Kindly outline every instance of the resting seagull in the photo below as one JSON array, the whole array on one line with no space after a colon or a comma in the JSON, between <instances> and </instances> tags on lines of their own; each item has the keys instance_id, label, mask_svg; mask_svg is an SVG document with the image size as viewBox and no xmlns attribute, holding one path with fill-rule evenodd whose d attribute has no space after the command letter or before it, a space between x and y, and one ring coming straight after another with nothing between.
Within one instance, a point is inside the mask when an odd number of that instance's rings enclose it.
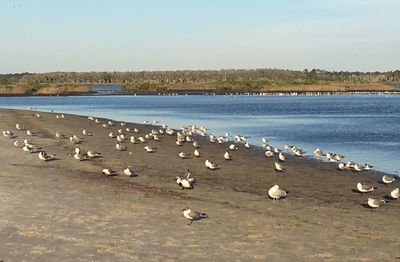
<instances>
[{"instance_id":1,"label":"resting seagull","mask_svg":"<svg viewBox=\"0 0 400 262\"><path fill-rule=\"evenodd\" d=\"M115 171L108 168L106 168L102 170L102 173L107 176L114 176L118 174L115 172Z\"/></svg>"},{"instance_id":2,"label":"resting seagull","mask_svg":"<svg viewBox=\"0 0 400 262\"><path fill-rule=\"evenodd\" d=\"M368 198L368 202L367 203L369 207L373 208L377 208L386 203L387 203L387 201L378 199L370 198Z\"/></svg>"},{"instance_id":3,"label":"resting seagull","mask_svg":"<svg viewBox=\"0 0 400 262\"><path fill-rule=\"evenodd\" d=\"M269 189L268 192L268 196L275 202L279 200L281 198L285 198L287 196L287 192L281 189L280 189L278 185L275 185Z\"/></svg>"},{"instance_id":4,"label":"resting seagull","mask_svg":"<svg viewBox=\"0 0 400 262\"><path fill-rule=\"evenodd\" d=\"M187 224L190 225L191 225L194 220L199 220L203 218L207 218L208 217L206 213L202 213L195 211L188 207L186 207L186 208L182 210L184 217L190 220L191 221Z\"/></svg>"},{"instance_id":5,"label":"resting seagull","mask_svg":"<svg viewBox=\"0 0 400 262\"><path fill-rule=\"evenodd\" d=\"M357 182L357 187L356 185L358 191L362 193L366 193L374 191L376 189L375 187L371 187L366 185L359 182L358 184Z\"/></svg>"},{"instance_id":6,"label":"resting seagull","mask_svg":"<svg viewBox=\"0 0 400 262\"><path fill-rule=\"evenodd\" d=\"M155 147L145 146L144 149L146 152L151 153L155 152L157 148Z\"/></svg>"},{"instance_id":7,"label":"resting seagull","mask_svg":"<svg viewBox=\"0 0 400 262\"><path fill-rule=\"evenodd\" d=\"M54 155L48 155L46 152L42 151L41 152L40 151L38 155L39 159L40 159L44 161L46 161L55 160L55 156L57 155L53 154Z\"/></svg>"},{"instance_id":8,"label":"resting seagull","mask_svg":"<svg viewBox=\"0 0 400 262\"><path fill-rule=\"evenodd\" d=\"M186 159L190 157L190 154L189 153L181 152L177 155L179 155L179 157L183 158L181 159Z\"/></svg>"},{"instance_id":9,"label":"resting seagull","mask_svg":"<svg viewBox=\"0 0 400 262\"><path fill-rule=\"evenodd\" d=\"M136 174L129 166L127 168L123 170L124 175L129 176L127 177L131 177L136 176Z\"/></svg>"},{"instance_id":10,"label":"resting seagull","mask_svg":"<svg viewBox=\"0 0 400 262\"><path fill-rule=\"evenodd\" d=\"M383 183L388 184L393 183L391 182L395 181L395 178L391 176L386 175L385 174L382 178Z\"/></svg>"},{"instance_id":11,"label":"resting seagull","mask_svg":"<svg viewBox=\"0 0 400 262\"><path fill-rule=\"evenodd\" d=\"M390 197L394 199L398 199L400 196L400 192L399 188L397 188L393 190L390 192Z\"/></svg>"}]
</instances>

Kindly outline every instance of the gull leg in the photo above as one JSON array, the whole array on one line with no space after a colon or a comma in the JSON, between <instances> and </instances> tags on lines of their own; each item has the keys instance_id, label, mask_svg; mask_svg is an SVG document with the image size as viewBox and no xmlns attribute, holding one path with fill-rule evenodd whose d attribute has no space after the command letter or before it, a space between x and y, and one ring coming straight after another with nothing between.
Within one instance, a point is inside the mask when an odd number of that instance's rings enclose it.
<instances>
[{"instance_id":1,"label":"gull leg","mask_svg":"<svg viewBox=\"0 0 400 262\"><path fill-rule=\"evenodd\" d=\"M191 222L186 225L191 225L193 221L194 220L190 220L190 221Z\"/></svg>"}]
</instances>

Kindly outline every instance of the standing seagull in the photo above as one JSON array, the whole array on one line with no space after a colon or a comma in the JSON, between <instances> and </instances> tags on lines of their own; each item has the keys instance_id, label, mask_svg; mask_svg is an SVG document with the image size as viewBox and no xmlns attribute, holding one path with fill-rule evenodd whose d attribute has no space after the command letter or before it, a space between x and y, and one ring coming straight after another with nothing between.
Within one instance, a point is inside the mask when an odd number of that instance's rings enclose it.
<instances>
[{"instance_id":1,"label":"standing seagull","mask_svg":"<svg viewBox=\"0 0 400 262\"><path fill-rule=\"evenodd\" d=\"M284 169L283 167L279 162L275 162L275 170L279 172L284 172L285 171L285 167Z\"/></svg>"},{"instance_id":2,"label":"standing seagull","mask_svg":"<svg viewBox=\"0 0 400 262\"><path fill-rule=\"evenodd\" d=\"M274 186L270 188L268 192L268 196L272 199L273 199L274 203L275 202L279 200L277 199L284 198L287 196L287 192L281 189L280 189L278 185L274 185Z\"/></svg>"},{"instance_id":3,"label":"standing seagull","mask_svg":"<svg viewBox=\"0 0 400 262\"><path fill-rule=\"evenodd\" d=\"M184 217L190 220L191 221L187 224L190 225L191 225L194 220L199 220L208 217L206 213L202 213L195 211L188 207L182 210L183 212Z\"/></svg>"}]
</instances>

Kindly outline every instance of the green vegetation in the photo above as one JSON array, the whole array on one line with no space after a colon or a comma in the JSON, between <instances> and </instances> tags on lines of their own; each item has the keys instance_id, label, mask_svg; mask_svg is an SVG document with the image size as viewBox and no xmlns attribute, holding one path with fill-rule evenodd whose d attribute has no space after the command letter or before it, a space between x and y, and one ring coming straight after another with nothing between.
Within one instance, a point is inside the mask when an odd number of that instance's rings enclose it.
<instances>
[{"instance_id":1,"label":"green vegetation","mask_svg":"<svg viewBox=\"0 0 400 262\"><path fill-rule=\"evenodd\" d=\"M89 92L92 84L113 84L122 85L125 92L157 92L180 91L210 91L219 92L236 91L249 92L310 91L372 91L395 90L388 85L400 81L400 70L385 72L335 72L315 69L299 71L293 70L271 69L237 70L233 70L161 71L125 72L57 72L36 74L32 73L8 74L0 75L0 93L5 94L11 90L25 94L65 94L77 92Z\"/></svg>"}]
</instances>

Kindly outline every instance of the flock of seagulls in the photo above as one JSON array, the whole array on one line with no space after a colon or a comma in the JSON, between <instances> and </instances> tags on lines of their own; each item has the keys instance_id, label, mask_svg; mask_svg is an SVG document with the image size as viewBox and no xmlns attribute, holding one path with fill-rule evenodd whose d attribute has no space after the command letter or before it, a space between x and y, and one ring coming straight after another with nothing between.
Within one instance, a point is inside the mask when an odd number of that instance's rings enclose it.
<instances>
[{"instance_id":1,"label":"flock of seagulls","mask_svg":"<svg viewBox=\"0 0 400 262\"><path fill-rule=\"evenodd\" d=\"M223 144L228 143L227 149L221 158L227 161L233 161L235 152L239 150L239 144L243 144L245 149L249 149L248 136L240 135L234 136L232 140L229 133L219 136L208 134L209 130L204 127L198 127L194 125L190 125L183 127L179 130L175 130L158 121L152 122L160 126L153 126L153 130L141 136L138 128L132 128L126 127L126 122L120 122L120 128L115 131L105 132L108 137L116 140L115 148L119 151L127 151L128 147L124 143L140 144L144 144L143 150L148 153L153 153L157 152L157 148L148 144L151 140L156 141L160 141L162 135L176 136L175 144L179 147L189 142L193 147L193 153L181 151L178 155L181 159L186 159L191 158L192 154L195 158L201 157L201 142L195 139L198 137L207 137L210 143L214 143ZM306 153L301 147L285 144L283 150L269 145L269 139L264 136L261 140L263 149L265 149L264 154L266 158L278 158L274 163L274 168L276 172L283 173L287 171L283 164L288 160L286 154L290 153L296 157L303 157ZM314 152L314 156L318 159L323 159L325 156L327 161L339 163L337 169L341 171L351 171L358 172L371 170L374 166L367 164L362 165L350 161L346 162L342 162L345 156L340 154L329 152L325 154L321 149L317 148ZM26 152L38 154L39 160L46 161L56 160L56 155L47 152L37 145L25 138L24 141L14 140L14 146L21 148ZM74 159L81 161L101 157L101 153L97 152L93 150L89 150L85 153L78 145L82 143L84 139L75 134L69 135L69 141L76 146L73 152L68 154L73 156ZM193 189L196 182L188 169L184 175L175 177L176 184L182 189ZM130 177L137 176L137 173L129 166L119 172L109 168L103 168L101 173L107 176L115 176L119 174ZM275 202L288 196L288 192L280 188L279 185L274 185L268 191L268 197ZM193 221L208 217L205 213L196 212L189 208L182 209L184 217L190 220L190 225ZM105 129L109 129L118 125L113 121L102 120L93 116L87 118ZM389 201L381 199L368 198L367 205L372 208L378 208ZM373 192L376 188L360 182L356 186L357 191L363 194ZM204 163L207 170L215 170L220 169L223 165L207 158ZM25 131L27 136L34 136L38 134L17 123L15 127L19 131ZM12 130L3 130L3 136L10 139L18 138ZM382 184L390 184L396 179L393 176L385 175L382 178ZM392 199L399 199L399 188L395 188L387 195ZM95 135L87 129L82 129L82 135L90 137ZM67 139L67 137L56 130L55 137L58 139ZM56 119L65 119L66 116L57 114ZM42 117L37 112L34 117ZM151 124L148 120L144 124ZM132 134L130 137L128 133Z\"/></svg>"}]
</instances>

